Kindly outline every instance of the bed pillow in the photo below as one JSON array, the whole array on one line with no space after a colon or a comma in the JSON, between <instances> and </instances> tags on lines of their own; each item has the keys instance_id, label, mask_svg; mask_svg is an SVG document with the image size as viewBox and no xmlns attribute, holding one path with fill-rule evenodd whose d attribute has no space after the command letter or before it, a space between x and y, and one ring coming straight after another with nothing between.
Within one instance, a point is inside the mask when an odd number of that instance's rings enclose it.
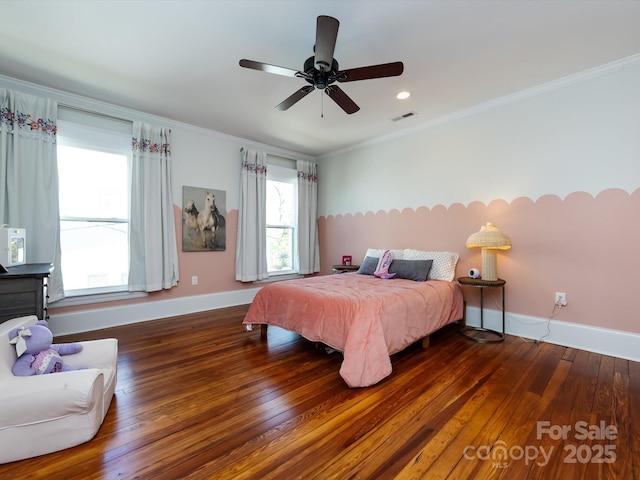
<instances>
[{"instance_id":1,"label":"bed pillow","mask_svg":"<svg viewBox=\"0 0 640 480\"><path fill-rule=\"evenodd\" d=\"M385 249L373 249L369 248L366 253L365 256L380 258L383 254L385 251ZM393 255L393 259L404 259L404 256L405 250L401 249L397 250L391 250L391 251Z\"/></svg>"},{"instance_id":2,"label":"bed pillow","mask_svg":"<svg viewBox=\"0 0 640 480\"><path fill-rule=\"evenodd\" d=\"M431 259L433 262L431 269L428 275L428 279L451 281L453 281L455 274L455 269L459 256L457 253L442 251L422 251L410 249L406 249L404 252L404 260L426 260Z\"/></svg>"},{"instance_id":3,"label":"bed pillow","mask_svg":"<svg viewBox=\"0 0 640 480\"><path fill-rule=\"evenodd\" d=\"M357 271L357 273L367 275L373 275L376 270L379 261L379 257L366 256L363 261L361 265Z\"/></svg>"},{"instance_id":4,"label":"bed pillow","mask_svg":"<svg viewBox=\"0 0 640 480\"><path fill-rule=\"evenodd\" d=\"M389 274L395 273L397 278L423 282L427 280L428 275L432 267L433 260L411 260L400 259L396 260L393 260L389 268Z\"/></svg>"}]
</instances>

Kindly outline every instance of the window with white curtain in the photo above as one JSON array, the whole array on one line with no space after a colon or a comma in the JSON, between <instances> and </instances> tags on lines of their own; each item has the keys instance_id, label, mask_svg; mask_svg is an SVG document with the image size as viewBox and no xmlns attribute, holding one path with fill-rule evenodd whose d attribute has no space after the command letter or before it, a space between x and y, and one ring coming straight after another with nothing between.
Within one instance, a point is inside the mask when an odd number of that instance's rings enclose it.
<instances>
[{"instance_id":1,"label":"window with white curtain","mask_svg":"<svg viewBox=\"0 0 640 480\"><path fill-rule=\"evenodd\" d=\"M297 254L297 171L295 167L295 163L281 159L269 158L268 163L266 189L266 240L268 272L270 276L297 273L298 269Z\"/></svg>"},{"instance_id":2,"label":"window with white curtain","mask_svg":"<svg viewBox=\"0 0 640 480\"><path fill-rule=\"evenodd\" d=\"M58 125L57 156L58 160L61 239L61 268L66 297L127 291L129 259L129 164L131 157L131 124L82 112L61 110Z\"/></svg>"}]
</instances>

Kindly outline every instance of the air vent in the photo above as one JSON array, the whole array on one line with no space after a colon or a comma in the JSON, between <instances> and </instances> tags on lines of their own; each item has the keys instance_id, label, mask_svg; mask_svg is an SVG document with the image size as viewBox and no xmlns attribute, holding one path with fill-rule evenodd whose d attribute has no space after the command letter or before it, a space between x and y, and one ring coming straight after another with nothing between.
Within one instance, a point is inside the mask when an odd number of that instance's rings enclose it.
<instances>
[{"instance_id":1,"label":"air vent","mask_svg":"<svg viewBox=\"0 0 640 480\"><path fill-rule=\"evenodd\" d=\"M410 111L410 112L404 114L400 116L391 119L394 121L394 122L402 120L413 116L418 114L414 111Z\"/></svg>"}]
</instances>

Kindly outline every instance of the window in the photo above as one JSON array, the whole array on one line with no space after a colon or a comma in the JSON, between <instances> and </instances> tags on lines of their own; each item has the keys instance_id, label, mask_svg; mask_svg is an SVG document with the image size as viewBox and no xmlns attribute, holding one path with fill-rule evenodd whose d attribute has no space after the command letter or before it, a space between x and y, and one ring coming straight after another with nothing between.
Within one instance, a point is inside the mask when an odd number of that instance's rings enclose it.
<instances>
[{"instance_id":1,"label":"window","mask_svg":"<svg viewBox=\"0 0 640 480\"><path fill-rule=\"evenodd\" d=\"M297 172L295 168L285 167L278 165L274 165L270 163L267 170L266 197L267 201L266 208L267 265L269 275L289 274L297 272L297 237L296 233L297 223Z\"/></svg>"},{"instance_id":2,"label":"window","mask_svg":"<svg viewBox=\"0 0 640 480\"><path fill-rule=\"evenodd\" d=\"M113 128L107 119L100 119L97 126L93 115L84 115L88 125L77 123L79 113L75 112L74 121L59 120L57 153L58 161L61 240L61 267L66 297L127 290L129 261L129 168L131 145L131 125L126 123Z\"/></svg>"}]
</instances>

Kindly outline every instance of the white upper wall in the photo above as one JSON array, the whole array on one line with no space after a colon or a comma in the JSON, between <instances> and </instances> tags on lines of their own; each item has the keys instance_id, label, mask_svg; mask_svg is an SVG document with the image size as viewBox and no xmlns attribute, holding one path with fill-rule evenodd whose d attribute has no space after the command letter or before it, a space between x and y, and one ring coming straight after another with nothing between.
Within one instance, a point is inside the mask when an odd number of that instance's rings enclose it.
<instances>
[{"instance_id":1,"label":"white upper wall","mask_svg":"<svg viewBox=\"0 0 640 480\"><path fill-rule=\"evenodd\" d=\"M595 195L606 188L621 188L631 193L640 186L640 59L631 64L625 64L567 82L558 83L554 88L545 86L509 101L497 101L466 116L406 134L367 144L322 158L319 162L319 216L409 208L481 201L487 203L498 198L508 201L524 196L534 199L546 194L554 194L563 198L574 191L584 191Z\"/></svg>"},{"instance_id":2,"label":"white upper wall","mask_svg":"<svg viewBox=\"0 0 640 480\"><path fill-rule=\"evenodd\" d=\"M196 132L190 129L184 129L172 128L172 178L173 200L175 204L182 205L182 187L186 186L222 190L226 192L226 203L223 210L237 209L240 183L240 150L242 143L238 143L212 135L207 135L206 131Z\"/></svg>"}]
</instances>

